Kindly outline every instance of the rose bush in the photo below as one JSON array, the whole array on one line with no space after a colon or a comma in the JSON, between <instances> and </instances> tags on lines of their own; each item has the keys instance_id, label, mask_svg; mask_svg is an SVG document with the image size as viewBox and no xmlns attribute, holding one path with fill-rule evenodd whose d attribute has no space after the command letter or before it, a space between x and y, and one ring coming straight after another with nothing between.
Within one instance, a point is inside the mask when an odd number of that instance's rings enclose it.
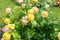
<instances>
[{"instance_id":1,"label":"rose bush","mask_svg":"<svg viewBox=\"0 0 60 40\"><path fill-rule=\"evenodd\" d=\"M5 32L3 35L3 39L6 40L56 40L60 39L60 36L59 38L60 33L59 36L58 33L60 30L59 31L60 27L59 28L60 24L59 26L60 22L60 21L58 17L56 17L56 18L51 16L51 14L50 16L51 12L50 8L52 4L52 1L51 0L47 1L49 0L15 0L15 1L17 5L12 8L13 7L6 8L6 12L5 10L6 14L6 17L2 18L3 23L2 28L4 26L8 27L9 31ZM58 36L58 37L57 39L57 34Z\"/></svg>"}]
</instances>

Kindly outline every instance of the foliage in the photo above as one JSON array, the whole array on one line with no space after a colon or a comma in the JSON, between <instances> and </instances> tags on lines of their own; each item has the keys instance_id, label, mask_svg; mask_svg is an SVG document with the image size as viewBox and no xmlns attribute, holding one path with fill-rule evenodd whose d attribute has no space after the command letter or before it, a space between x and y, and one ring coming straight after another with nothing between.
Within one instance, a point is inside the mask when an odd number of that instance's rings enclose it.
<instances>
[{"instance_id":1,"label":"foliage","mask_svg":"<svg viewBox=\"0 0 60 40\"><path fill-rule=\"evenodd\" d=\"M1 19L4 20L7 18L10 18L11 22L11 24L14 23L15 25L15 29L11 30L10 35L11 33L11 40L58 40L57 37L57 35L60 30L59 31L60 27L59 29L60 24L59 26L60 22L60 21L58 17L56 17L56 18L51 16L51 14L50 16L51 12L50 8L52 4L52 1L50 0L40 0L37 2L32 2L32 0L24 0L24 3L26 3L26 7L24 8L21 7L21 4L23 3L16 3L17 5L13 7L15 8L10 7L12 8L11 12L12 11L11 13L5 15L7 16ZM27 17L28 23L26 25L22 25L22 21L21 20L23 16L27 16L28 18L28 11L30 8L31 10L33 6L34 7L35 5L37 7L39 11L38 12L34 12L34 14L33 12L34 18L29 16L29 18L32 18L34 20L28 20L28 19ZM46 17L42 17L41 15L43 11L45 11L48 13L48 16L45 15ZM50 7L46 8L48 9L44 8L47 3ZM4 22L3 21L3 26L5 26ZM44 16L44 14L42 15ZM44 12L44 13L45 13L46 12Z\"/></svg>"}]
</instances>

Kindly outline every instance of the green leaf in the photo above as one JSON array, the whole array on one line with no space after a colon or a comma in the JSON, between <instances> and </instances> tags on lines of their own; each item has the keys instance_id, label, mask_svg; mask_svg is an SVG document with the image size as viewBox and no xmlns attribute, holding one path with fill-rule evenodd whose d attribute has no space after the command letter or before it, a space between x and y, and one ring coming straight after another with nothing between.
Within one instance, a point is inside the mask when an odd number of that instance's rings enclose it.
<instances>
[{"instance_id":1,"label":"green leaf","mask_svg":"<svg viewBox=\"0 0 60 40\"><path fill-rule=\"evenodd\" d=\"M34 20L30 22L32 23L31 24L34 26L38 25L36 24L38 23Z\"/></svg>"},{"instance_id":2,"label":"green leaf","mask_svg":"<svg viewBox=\"0 0 60 40\"><path fill-rule=\"evenodd\" d=\"M19 34L16 32L11 32L11 34L15 40L16 39L21 38Z\"/></svg>"}]
</instances>

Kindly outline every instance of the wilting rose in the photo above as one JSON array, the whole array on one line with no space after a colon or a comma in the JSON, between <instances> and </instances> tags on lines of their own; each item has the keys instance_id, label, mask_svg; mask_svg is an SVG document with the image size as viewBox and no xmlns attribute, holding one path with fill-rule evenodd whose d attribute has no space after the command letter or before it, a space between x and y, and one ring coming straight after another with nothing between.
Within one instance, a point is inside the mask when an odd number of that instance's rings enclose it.
<instances>
[{"instance_id":1,"label":"wilting rose","mask_svg":"<svg viewBox=\"0 0 60 40\"><path fill-rule=\"evenodd\" d=\"M9 27L8 29L7 24L3 29L2 27L2 31L5 32L9 32Z\"/></svg>"},{"instance_id":2,"label":"wilting rose","mask_svg":"<svg viewBox=\"0 0 60 40\"><path fill-rule=\"evenodd\" d=\"M38 12L40 10L36 7L31 8L35 11L33 12Z\"/></svg>"},{"instance_id":3,"label":"wilting rose","mask_svg":"<svg viewBox=\"0 0 60 40\"><path fill-rule=\"evenodd\" d=\"M10 7L6 8L6 11L4 11L8 14L11 13L11 8Z\"/></svg>"},{"instance_id":4,"label":"wilting rose","mask_svg":"<svg viewBox=\"0 0 60 40\"><path fill-rule=\"evenodd\" d=\"M15 0L16 2L21 3L24 1L22 0Z\"/></svg>"},{"instance_id":5,"label":"wilting rose","mask_svg":"<svg viewBox=\"0 0 60 40\"><path fill-rule=\"evenodd\" d=\"M26 4L24 3L22 3L21 6L23 8L25 8Z\"/></svg>"}]
</instances>

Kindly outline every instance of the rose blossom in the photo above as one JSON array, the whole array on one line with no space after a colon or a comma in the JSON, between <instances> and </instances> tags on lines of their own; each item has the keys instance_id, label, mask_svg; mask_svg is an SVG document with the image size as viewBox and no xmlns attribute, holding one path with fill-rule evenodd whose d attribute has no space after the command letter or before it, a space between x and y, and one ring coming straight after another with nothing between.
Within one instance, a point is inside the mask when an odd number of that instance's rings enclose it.
<instances>
[{"instance_id":1,"label":"rose blossom","mask_svg":"<svg viewBox=\"0 0 60 40\"><path fill-rule=\"evenodd\" d=\"M42 11L41 16L44 18L48 17L48 12L46 11Z\"/></svg>"},{"instance_id":2,"label":"rose blossom","mask_svg":"<svg viewBox=\"0 0 60 40\"><path fill-rule=\"evenodd\" d=\"M21 7L24 8L25 8L26 4L24 3L22 3Z\"/></svg>"},{"instance_id":3,"label":"rose blossom","mask_svg":"<svg viewBox=\"0 0 60 40\"><path fill-rule=\"evenodd\" d=\"M3 32L8 32L9 30L8 26L7 25L3 28L2 29Z\"/></svg>"},{"instance_id":4,"label":"rose blossom","mask_svg":"<svg viewBox=\"0 0 60 40\"><path fill-rule=\"evenodd\" d=\"M23 16L21 20L22 24L22 25L26 25L28 23L27 16L24 16L24 18Z\"/></svg>"},{"instance_id":5,"label":"rose blossom","mask_svg":"<svg viewBox=\"0 0 60 40\"><path fill-rule=\"evenodd\" d=\"M21 20L22 24L23 25L25 25L29 22L26 20Z\"/></svg>"},{"instance_id":6,"label":"rose blossom","mask_svg":"<svg viewBox=\"0 0 60 40\"><path fill-rule=\"evenodd\" d=\"M6 14L11 13L11 8L9 7L5 9L7 10L4 12L8 13Z\"/></svg>"},{"instance_id":7,"label":"rose blossom","mask_svg":"<svg viewBox=\"0 0 60 40\"><path fill-rule=\"evenodd\" d=\"M33 12L38 12L40 10L36 7L31 8L35 11Z\"/></svg>"}]
</instances>

